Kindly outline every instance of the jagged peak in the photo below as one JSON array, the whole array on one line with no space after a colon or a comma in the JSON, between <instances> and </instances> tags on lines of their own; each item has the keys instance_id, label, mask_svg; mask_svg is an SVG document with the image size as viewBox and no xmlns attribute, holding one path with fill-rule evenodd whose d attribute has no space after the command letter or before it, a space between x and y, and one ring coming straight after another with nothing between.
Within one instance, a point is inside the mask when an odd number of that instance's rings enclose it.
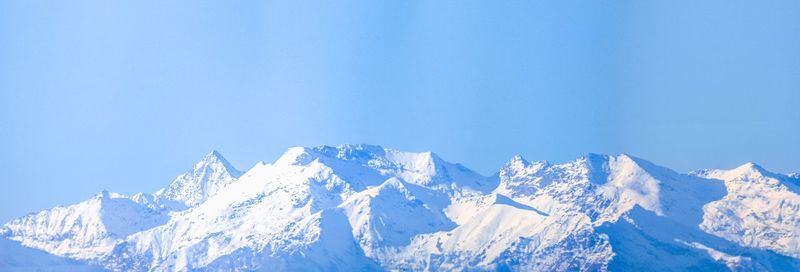
<instances>
[{"instance_id":1,"label":"jagged peak","mask_svg":"<svg viewBox=\"0 0 800 272\"><path fill-rule=\"evenodd\" d=\"M383 160L400 164L404 164L412 161L418 163L438 165L446 162L434 153L429 151L421 152L407 152L383 147L378 145L360 144L343 144L335 147L326 145L314 147L294 147L290 148L276 160L275 164L307 164L320 157L360 163L365 163L376 160Z\"/></svg>"},{"instance_id":2,"label":"jagged peak","mask_svg":"<svg viewBox=\"0 0 800 272\"><path fill-rule=\"evenodd\" d=\"M507 161L504 165L500 170L500 175L508 176L521 174L528 173L533 173L545 168L549 166L549 162L543 160L539 161L531 162L522 157L521 155L517 154Z\"/></svg>"},{"instance_id":3,"label":"jagged peak","mask_svg":"<svg viewBox=\"0 0 800 272\"><path fill-rule=\"evenodd\" d=\"M753 162L748 162L743 164L732 169L727 170L713 169L705 169L693 171L691 174L697 176L708 178L712 178L726 180L730 180L739 178L743 177L754 176L770 176L774 175L759 165Z\"/></svg>"},{"instance_id":4,"label":"jagged peak","mask_svg":"<svg viewBox=\"0 0 800 272\"><path fill-rule=\"evenodd\" d=\"M406 152L374 145L358 144L348 144L335 147L327 146L321 146L312 148L304 147L294 147L287 150L273 165L280 166L307 166L315 162L335 170L346 180L352 181L366 185L376 185L390 177L399 177L405 182L418 185L445 190L449 190L458 187L458 189L487 191L495 186L489 178L483 176L460 164L447 162L432 152ZM349 176L348 173L355 173L354 169L362 168L367 175Z\"/></svg>"},{"instance_id":5,"label":"jagged peak","mask_svg":"<svg viewBox=\"0 0 800 272\"><path fill-rule=\"evenodd\" d=\"M506 162L505 167L527 167L531 163L528 161L520 155L518 154L517 154L513 156Z\"/></svg>"},{"instance_id":6,"label":"jagged peak","mask_svg":"<svg viewBox=\"0 0 800 272\"><path fill-rule=\"evenodd\" d=\"M646 160L624 153L613 155L609 155L593 153L589 153L573 161L559 166L562 167L576 167L585 173L590 180L595 182L602 183L608 181L609 173L617 171L642 172L655 177L660 177L678 175L678 173L661 166L652 163Z\"/></svg>"},{"instance_id":7,"label":"jagged peak","mask_svg":"<svg viewBox=\"0 0 800 272\"><path fill-rule=\"evenodd\" d=\"M733 169L724 172L724 179L731 179L745 177L763 177L770 178L778 180L783 180L792 179L792 175L786 175L772 172L764 168L760 165L756 163L752 162L748 162Z\"/></svg>"},{"instance_id":8,"label":"jagged peak","mask_svg":"<svg viewBox=\"0 0 800 272\"><path fill-rule=\"evenodd\" d=\"M641 159L628 153L608 154L589 152L588 152L578 158L577 160L598 160L603 161L611 159L625 159L637 160Z\"/></svg>"},{"instance_id":9,"label":"jagged peak","mask_svg":"<svg viewBox=\"0 0 800 272\"><path fill-rule=\"evenodd\" d=\"M194 165L193 170L187 173L200 173L205 172L207 168L212 168L216 170L221 170L225 171L229 175L235 178L237 178L243 173L236 168L223 156L217 150L213 150L207 154L199 161ZM217 168L217 166L221 166L221 169Z\"/></svg>"},{"instance_id":10,"label":"jagged peak","mask_svg":"<svg viewBox=\"0 0 800 272\"><path fill-rule=\"evenodd\" d=\"M386 152L386 148L379 145L361 144L341 144L334 148L340 153L346 152L361 153L367 153L377 155L381 155ZM331 148L326 146L318 147L319 148Z\"/></svg>"},{"instance_id":11,"label":"jagged peak","mask_svg":"<svg viewBox=\"0 0 800 272\"><path fill-rule=\"evenodd\" d=\"M368 161L378 159L385 159L392 160L393 158L404 157L412 157L416 160L430 161L436 163L444 162L438 155L430 151L416 152L409 152L383 147L379 145L361 144L343 144L336 147L326 146L321 146L309 149L321 155L347 161Z\"/></svg>"},{"instance_id":12,"label":"jagged peak","mask_svg":"<svg viewBox=\"0 0 800 272\"><path fill-rule=\"evenodd\" d=\"M649 161L626 153L621 153L613 155L606 154L590 153L585 154L587 155L582 156L573 162L582 163L588 163L597 166L603 165L608 163L612 161L619 163L626 163L642 167L646 167L646 165L656 165Z\"/></svg>"},{"instance_id":13,"label":"jagged peak","mask_svg":"<svg viewBox=\"0 0 800 272\"><path fill-rule=\"evenodd\" d=\"M337 146L331 146L325 145L314 147L299 147L291 148L287 153L292 152L290 155L294 153L306 153L318 156L322 156L340 159L343 160L368 160L378 156L384 156L387 150L382 147L377 145L359 144L342 144Z\"/></svg>"},{"instance_id":14,"label":"jagged peak","mask_svg":"<svg viewBox=\"0 0 800 272\"><path fill-rule=\"evenodd\" d=\"M552 165L546 161L529 162L519 155L513 156L500 170L499 175L501 180L510 178L512 179L516 176L540 175L542 170L552 169L557 172L566 171L566 172L584 176L594 183L604 183L608 181L609 174L615 171L627 171L653 173L657 175L666 174L672 174L672 172L665 172L663 167L658 166L647 161L624 153L615 155L609 155L593 153L588 153L573 160L566 162Z\"/></svg>"},{"instance_id":15,"label":"jagged peak","mask_svg":"<svg viewBox=\"0 0 800 272\"><path fill-rule=\"evenodd\" d=\"M207 167L219 164L223 166L225 170L229 172L232 176L237 177L242 173L240 171L230 164L230 162L216 150L212 150L212 151L205 155L202 160L201 160L195 164L194 170L198 170Z\"/></svg>"},{"instance_id":16,"label":"jagged peak","mask_svg":"<svg viewBox=\"0 0 800 272\"><path fill-rule=\"evenodd\" d=\"M716 169L701 169L690 172L690 175L706 178L729 180L747 176L772 176L777 175L768 171L758 164L753 162L748 162L734 168L728 170Z\"/></svg>"},{"instance_id":17,"label":"jagged peak","mask_svg":"<svg viewBox=\"0 0 800 272\"><path fill-rule=\"evenodd\" d=\"M430 151L414 152L401 151L396 149L386 148L379 145L363 144L344 144L334 147L325 145L311 148L302 148L307 152L313 152L324 156L351 161L365 161L378 158L385 158L398 155L412 156L415 157L438 162L443 161L440 156Z\"/></svg>"},{"instance_id":18,"label":"jagged peak","mask_svg":"<svg viewBox=\"0 0 800 272\"><path fill-rule=\"evenodd\" d=\"M224 160L224 158L217 149L213 149L204 157L212 157L222 159Z\"/></svg>"},{"instance_id":19,"label":"jagged peak","mask_svg":"<svg viewBox=\"0 0 800 272\"><path fill-rule=\"evenodd\" d=\"M152 194L157 197L168 200L181 202L187 206L194 206L199 204L211 195L215 194L218 190L238 179L244 173L233 167L217 150L213 150L196 163L192 169L180 175L176 178L165 188L160 189Z\"/></svg>"},{"instance_id":20,"label":"jagged peak","mask_svg":"<svg viewBox=\"0 0 800 272\"><path fill-rule=\"evenodd\" d=\"M325 157L348 161L364 160L366 161L376 157L385 155L386 151L384 148L376 145L354 144L343 144L336 147L325 145L314 147L304 147L300 146L288 148L274 163L278 165L293 164L307 164L319 157Z\"/></svg>"},{"instance_id":21,"label":"jagged peak","mask_svg":"<svg viewBox=\"0 0 800 272\"><path fill-rule=\"evenodd\" d=\"M310 156L311 150L305 147L298 146L294 147L290 147L272 164L280 165L304 164L310 162L306 158Z\"/></svg>"},{"instance_id":22,"label":"jagged peak","mask_svg":"<svg viewBox=\"0 0 800 272\"><path fill-rule=\"evenodd\" d=\"M758 164L754 162L747 162L733 169L733 171L742 172L740 173L749 172L756 172L761 173L770 172L766 170L763 167Z\"/></svg>"},{"instance_id":23,"label":"jagged peak","mask_svg":"<svg viewBox=\"0 0 800 272\"><path fill-rule=\"evenodd\" d=\"M578 158L576 161L581 162L586 162L602 164L602 163L606 163L613 160L620 161L627 161L637 163L644 160L637 157L630 155L626 153L621 153L614 155L595 153L590 152Z\"/></svg>"},{"instance_id":24,"label":"jagged peak","mask_svg":"<svg viewBox=\"0 0 800 272\"><path fill-rule=\"evenodd\" d=\"M104 189L93 196L93 199L96 199L104 201L108 200L117 199L132 199L135 197L139 197L139 194L133 195L135 196L130 196L130 197L126 195L114 192L110 192L110 191Z\"/></svg>"},{"instance_id":25,"label":"jagged peak","mask_svg":"<svg viewBox=\"0 0 800 272\"><path fill-rule=\"evenodd\" d=\"M438 155L430 152L405 153L377 146L342 145L336 147L290 148L284 156L310 159L310 164L295 168L259 163L254 167L263 167L270 174L248 173L242 180L243 186L228 187L224 193L203 205L168 217L168 210L158 210L159 216L147 215L153 212L142 208L142 213L130 213L138 218L143 214L141 227L124 229L140 233L109 242L113 260L125 265L130 260L156 263L143 269L157 270L191 258L200 260L179 269L215 269L219 267L203 267L201 261L248 259L256 250L277 243L296 245L276 249L277 254L294 250L305 256L305 247L322 252L339 252L341 247L328 247L336 242L351 249L355 244L363 250L383 254L399 247L434 251L411 251L405 255L384 255L388 258L401 257L411 261L416 255L453 254L455 262L481 262L461 257L461 252L474 252L483 258L485 252L497 252L502 257L486 257L485 262L506 262L514 258L531 256L529 245L555 250L555 256L563 249L572 250L576 241L603 245L602 251L585 252L577 247L579 257L612 259L615 254L628 254L628 251L616 251L602 240L594 240L597 235L625 235L622 239L633 237L634 247L643 233L670 244L672 233L707 241L718 238L697 232L698 222L687 220L680 214L704 211L706 204L724 197L707 189L684 190L701 184L681 179L670 185L670 179L659 179L670 174L645 161L626 154L612 155L589 154L571 162L551 166L531 175L537 179L517 179L519 187L473 195L449 194L436 191L417 183L404 167L390 162L439 161ZM341 182L361 182L373 169L361 168L362 161L346 161L338 157L343 150L345 158L361 158L359 151L370 155L370 159L398 159L394 161L370 161L366 167L384 167L389 173L359 187L321 188ZM586 170L611 172L609 181L633 180L633 182L610 182L604 187L587 184L583 178ZM536 165L547 165L546 161L530 162L517 154L508 161L507 166L518 166L526 171L534 171ZM621 215L634 227L670 223L639 233L614 225ZM133 204L121 199L107 202L92 200L91 205L102 204L111 208L102 210L109 214L119 214L113 203ZM225 159L213 150L203 160L220 163ZM451 163L447 165L431 173L442 175L455 173ZM632 213L632 209L655 213L658 221ZM736 253L743 252L726 242L715 242L715 246L724 246ZM53 236L53 245L63 247L63 235ZM743 214L752 219L752 204L742 207ZM232 251L217 251L220 241L229 244ZM318 169L338 171L328 176L316 175ZM100 198L113 198L113 194L105 190L98 194ZM684 234L682 225L691 226L693 233ZM323 240L333 236L341 236L347 240ZM311 203L317 206L300 207L295 203ZM351 174L353 179L339 178L339 174ZM130 199L136 199L150 196L138 193ZM111 223L127 224L129 217ZM297 260L315 260L306 257L299 259L287 259L287 263ZM312 255L325 261L330 255ZM537 186L549 183L558 185L549 188ZM672 220L680 223L680 228L672 228ZM526 184L534 184L538 187L528 191ZM524 211L530 211L549 218L539 217ZM786 220L790 233L793 221ZM333 150L331 158L322 153ZM253 230L266 232L250 235ZM764 169L751 164L750 169ZM0 235L8 232L0 228ZM73 233L68 227L64 233ZM627 242L631 240L607 240Z\"/></svg>"}]
</instances>

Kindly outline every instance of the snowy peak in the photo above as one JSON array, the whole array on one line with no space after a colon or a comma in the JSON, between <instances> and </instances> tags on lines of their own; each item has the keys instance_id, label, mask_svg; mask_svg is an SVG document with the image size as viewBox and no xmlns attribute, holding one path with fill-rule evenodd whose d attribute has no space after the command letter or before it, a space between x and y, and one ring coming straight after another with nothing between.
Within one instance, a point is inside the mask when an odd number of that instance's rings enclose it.
<instances>
[{"instance_id":1,"label":"snowy peak","mask_svg":"<svg viewBox=\"0 0 800 272\"><path fill-rule=\"evenodd\" d=\"M796 258L800 258L800 239L797 235L800 231L800 196L800 187L793 178L788 175L773 173L754 163L747 163L730 170L702 170L691 173L696 176L723 181L728 193L721 199L708 204L704 208L704 217L701 226L704 231L737 243L744 246L769 249Z\"/></svg>"},{"instance_id":2,"label":"snowy peak","mask_svg":"<svg viewBox=\"0 0 800 272\"><path fill-rule=\"evenodd\" d=\"M648 172L640 168L640 164L648 162L623 154L617 155L602 155L590 153L575 160L564 163L552 165L546 161L529 162L520 156L515 156L505 164L498 174L501 181L501 186L505 185L536 185L536 187L543 187L551 185L554 182L558 183L565 180L584 180L596 184L604 184L610 181L612 177L612 173L619 170L624 170L636 172Z\"/></svg>"},{"instance_id":3,"label":"snowy peak","mask_svg":"<svg viewBox=\"0 0 800 272\"><path fill-rule=\"evenodd\" d=\"M527 167L530 163L530 162L523 158L521 155L517 154L518 155L515 155L505 164L503 168L507 168L518 169Z\"/></svg>"},{"instance_id":4,"label":"snowy peak","mask_svg":"<svg viewBox=\"0 0 800 272\"><path fill-rule=\"evenodd\" d=\"M730 170L707 170L685 175L632 156L590 154L565 163L531 162L515 155L490 179L430 152L404 152L370 144L291 148L272 164L259 163L243 174L214 150L168 186L154 194L141 193L128 197L105 190L78 204L46 210L11 221L0 229L0 237L20 242L22 246L101 265L114 271L236 271L240 270L301 271L333 270L442 271L598 271L675 270L776 270L797 271L800 266L800 196L796 176L771 173L752 163ZM164 205L181 202L179 209ZM0 271L4 259L0 253Z\"/></svg>"},{"instance_id":5,"label":"snowy peak","mask_svg":"<svg viewBox=\"0 0 800 272\"><path fill-rule=\"evenodd\" d=\"M698 170L691 173L691 175L706 178L724 180L728 185L737 184L752 184L750 185L760 184L773 187L787 187L800 192L797 181L799 176L796 174L791 174L787 175L770 172L761 166L755 163L750 162L729 170L709 169Z\"/></svg>"},{"instance_id":6,"label":"snowy peak","mask_svg":"<svg viewBox=\"0 0 800 272\"><path fill-rule=\"evenodd\" d=\"M368 161L383 157L387 154L387 150L380 146L375 145L357 144L344 144L336 147L326 146L320 146L311 149L317 153L347 161Z\"/></svg>"},{"instance_id":7,"label":"snowy peak","mask_svg":"<svg viewBox=\"0 0 800 272\"><path fill-rule=\"evenodd\" d=\"M499 181L498 187L495 191L503 194L516 195L522 194L527 195L531 195L540 189L543 173L550 165L545 161L540 161L531 163L519 155L515 155L507 162L504 165L497 174Z\"/></svg>"},{"instance_id":8,"label":"snowy peak","mask_svg":"<svg viewBox=\"0 0 800 272\"><path fill-rule=\"evenodd\" d=\"M487 192L496 186L491 180L461 165L447 162L437 155L431 152L405 152L374 145L354 144L348 144L335 147L323 146L311 148L303 147L297 147L291 148L275 162L275 165L306 165L316 161L331 168L343 178L358 188L378 185L388 178L395 177L409 183L440 190L455 191L480 191ZM359 175L350 175L357 172Z\"/></svg>"},{"instance_id":9,"label":"snowy peak","mask_svg":"<svg viewBox=\"0 0 800 272\"><path fill-rule=\"evenodd\" d=\"M747 171L762 172L769 172L766 170L760 165L754 162L748 162L736 168L738 169L742 169Z\"/></svg>"},{"instance_id":10,"label":"snowy peak","mask_svg":"<svg viewBox=\"0 0 800 272\"><path fill-rule=\"evenodd\" d=\"M406 185L400 180L396 178L391 178L379 186L368 189L352 197L340 206L353 227L353 234L361 244L368 256L374 256L379 248L386 247L407 245L415 235L434 232L452 228L455 226L440 210L436 210L415 195L407 186L416 186L410 184ZM413 217L416 220L408 220Z\"/></svg>"},{"instance_id":11,"label":"snowy peak","mask_svg":"<svg viewBox=\"0 0 800 272\"><path fill-rule=\"evenodd\" d=\"M359 144L345 144L335 147L328 146L308 147L293 147L288 149L275 163L277 165L302 165L307 164L316 159L333 159L364 164L370 161L378 159L386 155L386 151L382 146Z\"/></svg>"},{"instance_id":12,"label":"snowy peak","mask_svg":"<svg viewBox=\"0 0 800 272\"><path fill-rule=\"evenodd\" d=\"M602 155L593 153L589 153L576 161L582 168L590 182L601 184L605 183L610 180L609 174L616 170L621 170L636 171L640 168L637 160L634 158L626 154L612 155Z\"/></svg>"},{"instance_id":13,"label":"snowy peak","mask_svg":"<svg viewBox=\"0 0 800 272\"><path fill-rule=\"evenodd\" d=\"M179 202L189 207L196 206L215 194L222 188L237 180L242 173L236 169L218 152L215 150L208 154L200 161L195 164L193 169L179 176L167 187L156 192L155 195L160 198Z\"/></svg>"},{"instance_id":14,"label":"snowy peak","mask_svg":"<svg viewBox=\"0 0 800 272\"><path fill-rule=\"evenodd\" d=\"M702 169L691 172L692 175L705 177L709 178L726 179L732 179L736 177L750 175L762 175L769 172L759 165L752 162L748 162L732 169L727 170L719 169Z\"/></svg>"},{"instance_id":15,"label":"snowy peak","mask_svg":"<svg viewBox=\"0 0 800 272\"><path fill-rule=\"evenodd\" d=\"M692 220L698 220L694 207L701 206L701 202L707 202L723 196L724 190L721 184L677 173L671 170L654 164L648 161L625 154L613 156L607 156L591 154L584 159L590 182L598 185L597 191L612 204L606 208L607 220L615 221L623 213L639 206L658 215L671 217L678 222L689 224L697 224Z\"/></svg>"},{"instance_id":16,"label":"snowy peak","mask_svg":"<svg viewBox=\"0 0 800 272\"><path fill-rule=\"evenodd\" d=\"M235 168L216 150L212 150L211 152L204 156L202 160L195 164L193 171L201 170L207 168L220 166L227 172L231 174L232 176L237 177L242 173Z\"/></svg>"},{"instance_id":17,"label":"snowy peak","mask_svg":"<svg viewBox=\"0 0 800 272\"><path fill-rule=\"evenodd\" d=\"M117 241L131 234L165 223L168 217L163 210L156 210L136 202L125 196L104 190L88 200L69 206L60 206L16 219L4 225L0 231L5 236L13 240L21 241L24 245L44 250L58 255L84 259L92 258L109 252Z\"/></svg>"},{"instance_id":18,"label":"snowy peak","mask_svg":"<svg viewBox=\"0 0 800 272\"><path fill-rule=\"evenodd\" d=\"M648 176L657 180L670 179L674 176L678 176L679 174L667 168L656 165L646 160L623 153L616 155L605 155L590 153L582 157L572 163L582 175L584 175L590 182L598 184L604 184L608 182L614 182L618 183L625 180L634 175ZM628 176L624 175L620 176L621 172Z\"/></svg>"},{"instance_id":19,"label":"snowy peak","mask_svg":"<svg viewBox=\"0 0 800 272\"><path fill-rule=\"evenodd\" d=\"M273 164L276 165L300 165L307 164L314 160L311 154L311 150L307 148L303 147L291 147L280 156Z\"/></svg>"},{"instance_id":20,"label":"snowy peak","mask_svg":"<svg viewBox=\"0 0 800 272\"><path fill-rule=\"evenodd\" d=\"M530 162L522 157L521 155L515 155L507 162L504 165L500 170L500 175L510 177L508 176L522 175L528 173L536 172L545 168L549 166L549 163L546 161L542 161Z\"/></svg>"},{"instance_id":21,"label":"snowy peak","mask_svg":"<svg viewBox=\"0 0 800 272\"><path fill-rule=\"evenodd\" d=\"M716 187L707 182L700 181L695 177L680 174L666 168L655 165L647 161L626 154L614 155L589 154L575 160L561 164L551 165L544 163L533 163L525 164L523 160L513 159L500 171L500 186L494 191L525 203L532 203L543 197L555 199L557 204L577 207L598 224L605 221L615 221L627 211L638 205L659 215L681 213L686 206L706 199L710 196L721 196L721 183ZM552 204L541 205L546 208Z\"/></svg>"}]
</instances>

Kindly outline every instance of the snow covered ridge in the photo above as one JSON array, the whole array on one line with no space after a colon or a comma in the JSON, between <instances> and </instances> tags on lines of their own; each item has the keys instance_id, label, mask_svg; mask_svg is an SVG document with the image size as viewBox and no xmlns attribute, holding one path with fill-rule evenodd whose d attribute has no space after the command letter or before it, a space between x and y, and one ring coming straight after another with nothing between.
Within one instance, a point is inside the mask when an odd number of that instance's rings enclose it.
<instances>
[{"instance_id":1,"label":"snow covered ridge","mask_svg":"<svg viewBox=\"0 0 800 272\"><path fill-rule=\"evenodd\" d=\"M752 163L730 170L701 170L685 175L629 155L610 156L591 154L566 163L530 162L516 155L491 177L483 176L459 164L447 162L434 153L404 152L371 145L342 145L337 147L291 148L273 163L260 163L241 173L215 150L160 191L127 196L103 191L83 202L30 214L7 223L0 228L0 271L96 271L100 269L119 271L364 271L398 270L471 271L689 271L800 271L800 175L772 173Z\"/></svg>"}]
</instances>

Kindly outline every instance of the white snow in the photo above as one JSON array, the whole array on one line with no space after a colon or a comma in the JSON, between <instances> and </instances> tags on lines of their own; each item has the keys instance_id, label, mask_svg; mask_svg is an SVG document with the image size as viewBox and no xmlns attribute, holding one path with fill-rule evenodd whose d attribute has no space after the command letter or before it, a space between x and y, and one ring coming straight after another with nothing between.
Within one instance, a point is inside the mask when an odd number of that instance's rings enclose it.
<instances>
[{"instance_id":1,"label":"white snow","mask_svg":"<svg viewBox=\"0 0 800 272\"><path fill-rule=\"evenodd\" d=\"M90 265L82 262L52 255L46 252L22 246L18 242L10 240L4 238L0 238L0 271L15 272L54 272L67 271L84 272L107 271L99 266Z\"/></svg>"},{"instance_id":2,"label":"white snow","mask_svg":"<svg viewBox=\"0 0 800 272\"><path fill-rule=\"evenodd\" d=\"M195 206L217 193L219 190L233 182L242 174L237 170L223 157L216 151L212 151L203 158L200 162L196 163L192 170L177 177L169 186L153 194L158 198L175 201L190 207Z\"/></svg>"},{"instance_id":3,"label":"white snow","mask_svg":"<svg viewBox=\"0 0 800 272\"><path fill-rule=\"evenodd\" d=\"M251 270L272 271L323 270L500 270L524 271L689 270L695 269L770 270L800 270L798 176L773 174L752 163L732 170L701 170L687 176L628 155L607 156L591 154L566 163L530 162L516 155L492 177L486 177L430 152L404 152L372 145L343 145L336 147L292 147L272 164L260 162L244 173L238 171L217 152L210 153L187 172L156 193L127 196L104 192L86 201L33 214L9 222L0 229L0 235L23 243L12 251L40 249L52 254L95 263L116 271ZM0 254L0 263L11 258Z\"/></svg>"},{"instance_id":4,"label":"white snow","mask_svg":"<svg viewBox=\"0 0 800 272\"><path fill-rule=\"evenodd\" d=\"M103 191L90 199L70 206L62 207L56 207L50 210L28 215L11 221L3 226L2 230L9 239L20 241L26 246L43 250L59 256L65 256L80 259L95 259L111 251L117 242L131 234L166 223L168 217L163 210L156 210L135 202L124 196Z\"/></svg>"},{"instance_id":5,"label":"white snow","mask_svg":"<svg viewBox=\"0 0 800 272\"><path fill-rule=\"evenodd\" d=\"M769 249L800 259L800 191L790 176L772 173L753 163L748 163L731 170L709 170L697 171L698 176L723 180L728 191L724 198L710 203L704 207L704 215L701 227L708 232L744 246Z\"/></svg>"}]
</instances>

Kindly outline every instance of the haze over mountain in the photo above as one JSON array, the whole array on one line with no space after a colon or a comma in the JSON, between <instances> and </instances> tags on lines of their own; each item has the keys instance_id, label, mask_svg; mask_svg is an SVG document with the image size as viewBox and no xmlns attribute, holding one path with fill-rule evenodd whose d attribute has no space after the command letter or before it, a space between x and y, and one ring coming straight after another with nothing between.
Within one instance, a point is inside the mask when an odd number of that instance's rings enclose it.
<instances>
[{"instance_id":1,"label":"haze over mountain","mask_svg":"<svg viewBox=\"0 0 800 272\"><path fill-rule=\"evenodd\" d=\"M531 162L517 155L488 177L428 152L405 152L372 145L292 147L272 163L259 162L246 171L238 171L216 150L158 191L127 196L103 190L86 201L30 214L10 221L0 228L0 270L35 270L194 271L266 271L395 270L626 271L631 270L800 271L800 175L773 173L752 162L730 170L706 169L684 174L629 155L587 155L565 163Z\"/></svg>"}]
</instances>

